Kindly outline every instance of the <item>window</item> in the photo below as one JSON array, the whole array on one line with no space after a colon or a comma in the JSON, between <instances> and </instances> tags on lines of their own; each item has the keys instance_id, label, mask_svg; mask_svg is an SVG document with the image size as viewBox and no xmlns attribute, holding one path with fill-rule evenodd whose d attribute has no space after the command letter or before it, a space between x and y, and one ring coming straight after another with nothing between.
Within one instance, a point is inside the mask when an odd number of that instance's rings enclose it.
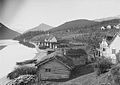
<instances>
[{"instance_id":1,"label":"window","mask_svg":"<svg viewBox=\"0 0 120 85\"><path fill-rule=\"evenodd\" d=\"M45 72L51 72L51 69L47 68L46 67Z\"/></svg>"},{"instance_id":2,"label":"window","mask_svg":"<svg viewBox=\"0 0 120 85\"><path fill-rule=\"evenodd\" d=\"M105 48L103 48L103 51L105 51Z\"/></svg>"},{"instance_id":3,"label":"window","mask_svg":"<svg viewBox=\"0 0 120 85\"><path fill-rule=\"evenodd\" d=\"M107 36L107 40L110 41L113 39L113 36Z\"/></svg>"},{"instance_id":4,"label":"window","mask_svg":"<svg viewBox=\"0 0 120 85\"><path fill-rule=\"evenodd\" d=\"M115 54L116 53L116 49L112 49L112 54Z\"/></svg>"}]
</instances>

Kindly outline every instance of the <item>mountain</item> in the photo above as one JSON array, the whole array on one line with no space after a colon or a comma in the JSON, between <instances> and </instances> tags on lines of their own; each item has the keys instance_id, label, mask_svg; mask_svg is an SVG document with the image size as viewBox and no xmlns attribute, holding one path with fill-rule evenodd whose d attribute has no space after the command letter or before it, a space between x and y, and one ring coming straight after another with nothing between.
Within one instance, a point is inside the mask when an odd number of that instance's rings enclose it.
<instances>
[{"instance_id":1,"label":"mountain","mask_svg":"<svg viewBox=\"0 0 120 85\"><path fill-rule=\"evenodd\" d=\"M52 28L53 28L53 27L43 23L38 26L27 31L27 32L32 31L46 31Z\"/></svg>"},{"instance_id":2,"label":"mountain","mask_svg":"<svg viewBox=\"0 0 120 85\"><path fill-rule=\"evenodd\" d=\"M102 31L101 28L103 26L111 25L112 26L116 25L120 23L120 19L113 19L99 22L91 20L82 19L78 20L75 20L67 22L57 27L53 28L47 31L50 33L58 33L56 34L60 33L64 34L62 33L72 33L70 32L75 33L86 33L98 31ZM109 31L108 29L107 31Z\"/></svg>"},{"instance_id":3,"label":"mountain","mask_svg":"<svg viewBox=\"0 0 120 85\"><path fill-rule=\"evenodd\" d=\"M95 45L98 44L97 40L99 41L99 39L101 39L105 36L109 34L114 34L112 35L117 34L115 33L119 31L120 30L113 27L113 26L118 24L120 23L120 19L115 19L99 22L92 20L82 19L78 19L80 20L75 20L67 22L57 27L55 27L51 29L44 32L42 31L30 31L21 35L20 36L15 38L16 40L23 41L24 39L27 40L35 40L33 39L39 40L38 36L44 35L44 34L48 33L53 35L61 41L67 41L77 43L81 42L82 43L86 43L90 41L88 40L94 37L96 38L95 36L98 36L98 38L96 41ZM112 29L101 30L102 25L103 26L107 26L110 25L112 26ZM94 42L94 39L93 40Z\"/></svg>"},{"instance_id":4,"label":"mountain","mask_svg":"<svg viewBox=\"0 0 120 85\"><path fill-rule=\"evenodd\" d=\"M24 39L27 40L29 40L38 35L45 34L45 30L46 31L52 28L53 28L53 27L43 23L38 26L29 30L18 36L13 39L20 41L21 41L21 43L27 45L25 44L29 44L27 43L22 42ZM33 46L32 45L32 47L33 47Z\"/></svg>"},{"instance_id":5,"label":"mountain","mask_svg":"<svg viewBox=\"0 0 120 85\"><path fill-rule=\"evenodd\" d=\"M1 23L0 24L0 39L12 39L20 34L20 33L17 32L10 29Z\"/></svg>"},{"instance_id":6,"label":"mountain","mask_svg":"<svg viewBox=\"0 0 120 85\"><path fill-rule=\"evenodd\" d=\"M68 29L71 30L80 29L87 26L91 26L97 24L98 22L90 20L84 19L78 19L80 20L75 20L67 22L57 27L51 29L48 31L53 32L57 31L68 30Z\"/></svg>"},{"instance_id":7,"label":"mountain","mask_svg":"<svg viewBox=\"0 0 120 85\"><path fill-rule=\"evenodd\" d=\"M99 22L111 20L116 19L120 19L120 15L117 16L109 17L106 18L96 19L93 21L98 21Z\"/></svg>"}]
</instances>

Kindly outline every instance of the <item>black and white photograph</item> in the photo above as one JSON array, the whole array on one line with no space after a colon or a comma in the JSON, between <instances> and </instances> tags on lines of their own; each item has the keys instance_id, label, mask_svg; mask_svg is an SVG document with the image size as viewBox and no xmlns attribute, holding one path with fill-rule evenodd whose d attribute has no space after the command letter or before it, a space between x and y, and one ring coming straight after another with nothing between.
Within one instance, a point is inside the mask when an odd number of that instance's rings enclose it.
<instances>
[{"instance_id":1,"label":"black and white photograph","mask_svg":"<svg viewBox=\"0 0 120 85\"><path fill-rule=\"evenodd\" d=\"M0 0L0 85L120 85L120 0Z\"/></svg>"}]
</instances>

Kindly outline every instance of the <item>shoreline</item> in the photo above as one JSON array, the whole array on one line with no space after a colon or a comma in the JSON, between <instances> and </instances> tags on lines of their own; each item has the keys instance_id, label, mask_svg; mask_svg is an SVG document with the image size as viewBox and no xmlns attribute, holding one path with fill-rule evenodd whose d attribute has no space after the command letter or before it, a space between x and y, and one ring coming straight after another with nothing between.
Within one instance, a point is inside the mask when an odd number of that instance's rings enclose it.
<instances>
[{"instance_id":1,"label":"shoreline","mask_svg":"<svg viewBox=\"0 0 120 85\"><path fill-rule=\"evenodd\" d=\"M1 46L0 45L0 50L1 50L7 46L5 45Z\"/></svg>"}]
</instances>

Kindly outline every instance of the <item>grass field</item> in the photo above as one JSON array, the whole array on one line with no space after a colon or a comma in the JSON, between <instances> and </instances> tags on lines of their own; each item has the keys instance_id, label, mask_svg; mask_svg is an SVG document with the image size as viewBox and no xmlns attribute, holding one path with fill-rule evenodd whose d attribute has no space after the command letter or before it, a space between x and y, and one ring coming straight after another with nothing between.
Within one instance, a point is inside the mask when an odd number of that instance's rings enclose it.
<instances>
[{"instance_id":1,"label":"grass field","mask_svg":"<svg viewBox=\"0 0 120 85\"><path fill-rule=\"evenodd\" d=\"M96 76L96 73L94 72L89 74L88 74L77 78L66 82L64 83L58 84L61 85L101 85L107 83L108 83L107 76L108 78L108 73L103 74L100 76Z\"/></svg>"}]
</instances>

